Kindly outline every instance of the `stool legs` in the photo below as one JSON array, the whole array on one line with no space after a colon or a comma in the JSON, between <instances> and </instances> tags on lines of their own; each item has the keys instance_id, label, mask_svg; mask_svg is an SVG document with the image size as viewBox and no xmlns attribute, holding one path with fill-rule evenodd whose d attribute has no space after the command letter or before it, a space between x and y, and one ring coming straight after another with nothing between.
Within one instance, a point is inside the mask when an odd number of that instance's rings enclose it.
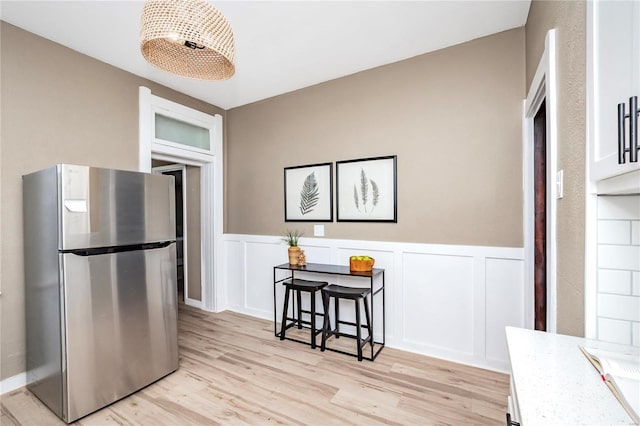
<instances>
[{"instance_id":1,"label":"stool legs","mask_svg":"<svg viewBox=\"0 0 640 426\"><path fill-rule=\"evenodd\" d=\"M280 341L285 339L285 334L287 318L290 290L289 288L285 288L285 292L284 305L281 323Z\"/></svg>"},{"instance_id":2,"label":"stool legs","mask_svg":"<svg viewBox=\"0 0 640 426\"><path fill-rule=\"evenodd\" d=\"M335 321L336 327L335 332L336 332L335 336L337 340L339 337L339 326L340 322L339 317L339 298L336 297L335 300L334 304L335 310Z\"/></svg>"},{"instance_id":3,"label":"stool legs","mask_svg":"<svg viewBox=\"0 0 640 426\"><path fill-rule=\"evenodd\" d=\"M358 361L364 360L363 351L368 339L373 350L372 324L369 289L365 289L346 287L302 280L295 282L286 284L283 307L280 340L286 340L286 330L295 326L302 330L304 324L310 326L310 339L309 343L312 349L316 348L317 334L321 332L322 336L320 347L321 351L325 351L327 338L331 336L340 337L340 322L344 325L355 326L356 334L343 334L343 336L357 339L357 355ZM355 311L355 322L340 320L340 298L353 300ZM317 326L316 291L321 291L323 311L322 329L318 331ZM302 309L301 291L309 292L310 310ZM335 329L331 328L331 317L329 313L331 298L334 298ZM360 301L364 306L365 325L363 322ZM291 317L289 317L289 305L292 298L293 307ZM302 314L311 314L308 321L302 319ZM363 327L368 333L367 337L363 339ZM290 291L296 292L293 296ZM338 353L343 351L335 349ZM316 283L311 285L307 283Z\"/></svg>"},{"instance_id":4,"label":"stool legs","mask_svg":"<svg viewBox=\"0 0 640 426\"><path fill-rule=\"evenodd\" d=\"M323 292L322 294L323 308L323 312L325 312L323 323L321 343L321 351L325 351L327 334L329 330L330 326L330 322L328 313L329 311L329 306L330 296Z\"/></svg>"},{"instance_id":5,"label":"stool legs","mask_svg":"<svg viewBox=\"0 0 640 426\"><path fill-rule=\"evenodd\" d=\"M355 337L357 344L357 355L358 361L363 361L363 348L362 328L365 327L368 332L368 338L373 348L373 340L371 324L371 319L368 296L354 298L348 298L353 300L355 305L355 324L347 321L346 323L350 325L354 325L356 329L356 335L351 337ZM339 315L339 303L340 297L332 295L323 291L322 296L323 306L325 314L323 321L321 347L321 351L325 351L327 338L332 335L339 338L339 326L340 322ZM335 329L331 330L329 308L331 297L334 297L335 317ZM362 323L360 303L361 299L364 305L365 321L367 322L363 325Z\"/></svg>"},{"instance_id":6,"label":"stool legs","mask_svg":"<svg viewBox=\"0 0 640 426\"><path fill-rule=\"evenodd\" d=\"M287 286L285 290L280 336L280 340L286 340L286 330L297 325L297 329L303 329L303 324L309 324L311 337L310 342L311 349L316 349L316 335L321 332L317 328L317 321L316 317L318 314L316 310L316 293L318 289L311 290L294 288ZM302 291L307 291L310 296L310 310L302 310L302 299L301 295ZM291 299L293 304L292 317L288 317L288 311ZM303 314L310 314L310 318L308 322L302 319ZM290 292L294 292L293 296Z\"/></svg>"},{"instance_id":7,"label":"stool legs","mask_svg":"<svg viewBox=\"0 0 640 426\"><path fill-rule=\"evenodd\" d=\"M315 292L311 292L310 298L311 310L311 317L310 321L311 325L311 348L314 349L316 348L316 323L315 296ZM301 324L299 322L299 328L301 328Z\"/></svg>"},{"instance_id":8,"label":"stool legs","mask_svg":"<svg viewBox=\"0 0 640 426\"><path fill-rule=\"evenodd\" d=\"M297 295L297 315L298 323L297 321L298 329L302 329L302 324L300 321L302 318L302 310L301 305L302 307L301 298L301 291L297 290L295 290L295 291Z\"/></svg>"},{"instance_id":9,"label":"stool legs","mask_svg":"<svg viewBox=\"0 0 640 426\"><path fill-rule=\"evenodd\" d=\"M371 319L369 305L369 297L365 295L364 300L364 305L367 329L369 334L370 344L372 348L373 346L373 338L371 324Z\"/></svg>"},{"instance_id":10,"label":"stool legs","mask_svg":"<svg viewBox=\"0 0 640 426\"><path fill-rule=\"evenodd\" d=\"M358 361L362 361L362 349L361 340L362 342L361 334L361 330L360 309L359 300L356 299L355 302L356 325L357 347L357 355Z\"/></svg>"}]
</instances>

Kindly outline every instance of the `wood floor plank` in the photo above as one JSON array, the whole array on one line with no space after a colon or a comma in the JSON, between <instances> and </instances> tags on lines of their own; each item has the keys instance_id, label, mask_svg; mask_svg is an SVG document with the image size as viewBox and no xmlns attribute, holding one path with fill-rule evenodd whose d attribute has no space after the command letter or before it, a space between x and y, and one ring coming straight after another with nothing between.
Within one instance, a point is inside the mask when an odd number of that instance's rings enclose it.
<instances>
[{"instance_id":1,"label":"wood floor plank","mask_svg":"<svg viewBox=\"0 0 640 426\"><path fill-rule=\"evenodd\" d=\"M0 404L0 425L7 426L15 426L19 425L19 424L18 420L13 417L13 416L3 404Z\"/></svg>"},{"instance_id":2,"label":"wood floor plank","mask_svg":"<svg viewBox=\"0 0 640 426\"><path fill-rule=\"evenodd\" d=\"M452 424L503 425L510 379L507 375L384 347L375 362L358 362L356 358L329 351L312 350L310 346L287 340L281 341L273 335L273 323L233 312L209 313L180 304L179 322L180 370L139 391L74 423L87 426L108 425L340 425L442 425ZM0 396L0 424L5 425L64 425L36 397L25 388ZM340 338L329 342L332 346L355 352L355 340ZM286 334L308 341L309 330L291 328Z\"/></svg>"}]
</instances>

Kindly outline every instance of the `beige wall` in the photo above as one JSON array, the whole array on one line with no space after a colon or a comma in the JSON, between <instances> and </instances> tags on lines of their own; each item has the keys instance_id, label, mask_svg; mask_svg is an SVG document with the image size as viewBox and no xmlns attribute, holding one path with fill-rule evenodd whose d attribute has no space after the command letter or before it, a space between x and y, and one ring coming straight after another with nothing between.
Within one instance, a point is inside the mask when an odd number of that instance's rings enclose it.
<instances>
[{"instance_id":1,"label":"beige wall","mask_svg":"<svg viewBox=\"0 0 640 426\"><path fill-rule=\"evenodd\" d=\"M145 84L153 93L211 114L225 114L222 110L88 57L2 22L1 27L1 151L1 272L0 318L1 322L0 380L24 371L25 360L21 175L62 162L123 169L136 169L138 162L138 87Z\"/></svg>"},{"instance_id":2,"label":"beige wall","mask_svg":"<svg viewBox=\"0 0 640 426\"><path fill-rule=\"evenodd\" d=\"M543 1L533 0L526 25L526 65L527 87L529 86L543 52L546 32L553 28L557 28L558 114L558 168L564 170L564 197L557 202L557 303L558 333L584 336L584 283L585 183L586 137L585 121L586 109L586 3L582 1Z\"/></svg>"},{"instance_id":3,"label":"beige wall","mask_svg":"<svg viewBox=\"0 0 640 426\"><path fill-rule=\"evenodd\" d=\"M287 166L393 154L398 155L398 224L327 223L326 236L332 238L522 247L521 136L521 112L525 89L525 29L515 29L231 110L225 116L225 232L273 235L293 226L312 236L312 224L283 222L283 168ZM61 162L128 169L137 168L138 85L150 87L153 93L209 113L226 113L216 108L2 23L1 58L2 117L1 142L1 246L2 295L0 299L1 337L0 380L24 371L24 310L20 175Z\"/></svg>"},{"instance_id":4,"label":"beige wall","mask_svg":"<svg viewBox=\"0 0 640 426\"><path fill-rule=\"evenodd\" d=\"M312 235L312 224L284 222L283 167L394 154L398 157L398 224L329 223L324 226L328 238L518 247L522 247L521 134L521 114L524 95L524 30L520 28L335 80L232 110L227 112L226 181L226 231L232 233L279 235L287 228L302 229L308 237Z\"/></svg>"}]
</instances>

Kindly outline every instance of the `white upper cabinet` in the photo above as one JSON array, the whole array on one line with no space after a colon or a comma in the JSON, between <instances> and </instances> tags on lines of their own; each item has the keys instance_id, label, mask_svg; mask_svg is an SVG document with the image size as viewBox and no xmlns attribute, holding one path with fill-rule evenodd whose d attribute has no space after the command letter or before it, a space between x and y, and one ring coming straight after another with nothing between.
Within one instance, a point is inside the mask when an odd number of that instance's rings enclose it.
<instances>
[{"instance_id":1,"label":"white upper cabinet","mask_svg":"<svg viewBox=\"0 0 640 426\"><path fill-rule=\"evenodd\" d=\"M626 161L623 165L618 162L618 104L625 104L625 113L629 114L629 97L640 96L640 0L613 1L609 0L594 0L588 2L587 23L587 75L588 87L587 97L590 170L590 179L594 182L635 171L640 170L640 162L629 162L629 153L625 154ZM630 147L629 133L630 120L625 119L625 147Z\"/></svg>"}]
</instances>

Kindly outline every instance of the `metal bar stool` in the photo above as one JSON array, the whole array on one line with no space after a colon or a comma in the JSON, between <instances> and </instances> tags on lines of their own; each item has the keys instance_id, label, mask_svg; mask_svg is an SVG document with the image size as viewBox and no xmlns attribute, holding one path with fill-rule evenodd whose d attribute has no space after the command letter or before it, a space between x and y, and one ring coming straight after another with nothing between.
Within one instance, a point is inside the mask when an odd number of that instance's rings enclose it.
<instances>
[{"instance_id":1,"label":"metal bar stool","mask_svg":"<svg viewBox=\"0 0 640 426\"><path fill-rule=\"evenodd\" d=\"M316 313L315 302L315 296L316 292L327 286L327 282L312 281L294 278L283 282L285 289L285 294L281 325L280 340L286 339L286 330L297 325L298 329L302 329L303 325L309 325L311 330L311 337L310 342L311 348L316 349L316 336L323 331L316 328L316 315L325 315L322 313ZM297 301L297 309L294 308L293 318L288 316L289 299L291 292L295 292ZM308 292L310 295L310 310L303 310L301 304L302 300L301 296L301 292ZM302 313L310 314L310 320L308 321L302 319Z\"/></svg>"},{"instance_id":2,"label":"metal bar stool","mask_svg":"<svg viewBox=\"0 0 640 426\"><path fill-rule=\"evenodd\" d=\"M357 355L358 361L363 361L362 348L368 343L373 344L369 306L369 296L371 292L371 288L357 288L341 286L332 284L322 288L323 307L325 313L322 332L321 351L326 350L326 339L334 334L338 338L341 336L357 339ZM356 323L340 320L339 315L339 299L347 299L355 301L355 309ZM331 296L335 299L334 305L335 309L335 330L331 329L329 314L328 315ZM340 324L355 326L356 330L356 335L346 334L339 331ZM364 303L365 316L366 324L361 324L360 305L361 299ZM366 328L368 332L368 336L362 340L361 328ZM346 352L335 350L338 352L353 355Z\"/></svg>"}]
</instances>

